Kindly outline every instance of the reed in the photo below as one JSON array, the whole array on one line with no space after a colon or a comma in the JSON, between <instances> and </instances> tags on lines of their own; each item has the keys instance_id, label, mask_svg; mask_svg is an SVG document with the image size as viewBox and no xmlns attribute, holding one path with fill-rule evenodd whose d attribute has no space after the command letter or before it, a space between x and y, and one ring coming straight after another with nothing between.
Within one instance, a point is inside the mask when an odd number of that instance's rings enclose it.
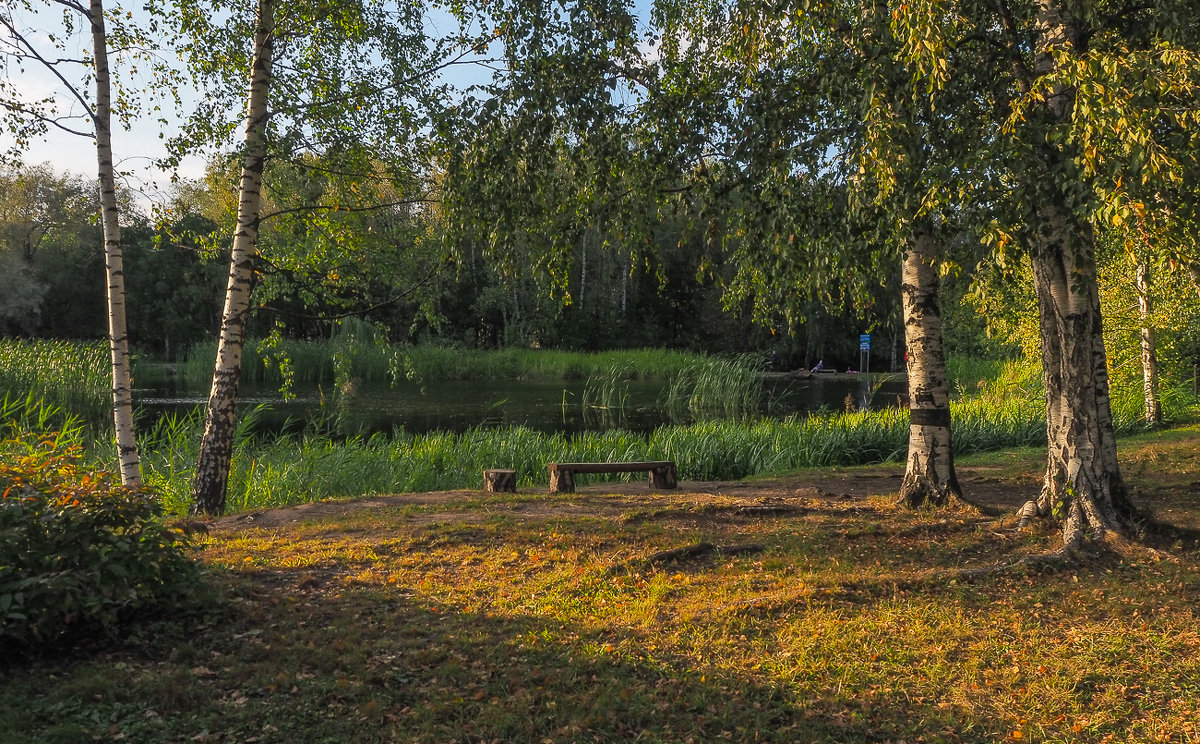
<instances>
[{"instance_id":1,"label":"reed","mask_svg":"<svg viewBox=\"0 0 1200 744\"><path fill-rule=\"evenodd\" d=\"M627 363L615 362L605 370L589 376L582 392L581 401L585 421L591 426L607 429L620 428L626 426L626 414L630 396L629 385L631 379L636 379L636 371Z\"/></svg>"},{"instance_id":2,"label":"reed","mask_svg":"<svg viewBox=\"0 0 1200 744\"><path fill-rule=\"evenodd\" d=\"M665 395L664 406L674 420L688 420L699 421L726 420L745 421L758 416L763 406L764 396L761 358L749 355L730 358L702 357L671 376Z\"/></svg>"},{"instance_id":3,"label":"reed","mask_svg":"<svg viewBox=\"0 0 1200 744\"><path fill-rule=\"evenodd\" d=\"M908 417L902 409L817 415L803 418L703 422L686 426L664 426L648 434L617 430L586 432L570 437L523 428L479 429L461 433L406 434L337 440L313 432L263 441L239 434L230 480L230 508L239 510L264 508L318 500L400 492L479 488L482 469L500 467L516 469L523 488L542 488L547 482L546 462L559 461L675 460L681 478L699 480L727 480L814 467L845 466L903 459L907 445ZM956 446L962 453L1044 441L1044 419L1036 406L1013 404L998 411L982 401L954 404ZM147 435L144 466L147 481L159 489L169 510L178 512L186 508L198 434L199 418L168 420ZM592 483L630 478L619 476L592 476Z\"/></svg>"},{"instance_id":4,"label":"reed","mask_svg":"<svg viewBox=\"0 0 1200 744\"><path fill-rule=\"evenodd\" d=\"M107 346L99 342L76 342L57 340L0 339L0 396L35 401L71 414L88 424L98 434L112 427L111 372Z\"/></svg>"},{"instance_id":5,"label":"reed","mask_svg":"<svg viewBox=\"0 0 1200 744\"><path fill-rule=\"evenodd\" d=\"M267 508L311 501L390 493L479 488L483 468L507 467L517 470L522 488L544 488L548 480L545 464L556 461L675 460L681 479L725 480L787 472L803 468L843 466L902 460L907 449L908 416L901 408L750 421L707 421L685 426L664 426L648 434L617 430L581 433L571 437L523 428L479 429L461 433L405 434L336 440L313 432L263 441L239 434L229 485L229 508L236 510ZM952 404L955 451L965 454L1014 446L1045 446L1044 410L1037 400L1012 400L1002 404L978 399ZM199 418L169 420L148 434L143 467L147 481L160 491L170 512L186 510L199 430ZM627 480L633 476L590 476L592 482Z\"/></svg>"},{"instance_id":6,"label":"reed","mask_svg":"<svg viewBox=\"0 0 1200 744\"><path fill-rule=\"evenodd\" d=\"M620 413L628 398L628 381L664 374L671 380L670 402L696 424L664 426L646 435L618 429L567 436L523 428L481 429L460 433L335 438L320 424L309 426L304 433L269 439L251 437L257 412L240 417L229 487L231 508L240 510L383 493L478 488L483 468L516 468L523 488L543 487L547 481L546 462L674 459L682 479L734 479L814 467L844 466L903 459L907 444L907 412L897 409L820 414L774 420L755 415L762 393L754 359L724 360L660 351L583 354L526 350L467 352L424 347L417 376L494 373L509 376L590 376L583 404ZM0 424L13 431L46 432L89 444L98 460L111 459L108 442L97 436L92 421L108 422L107 357L102 344L5 341L0 342ZM1034 365L1006 362L959 376L984 382L959 385L965 394L952 404L955 451L964 454L1011 446L1040 446L1045 444L1044 401L1039 370ZM140 436L145 481L159 491L169 512L182 513L188 505L202 422L200 410L186 416L166 417L150 424ZM1113 394L1114 419L1120 434L1142 430L1140 388L1116 385ZM1195 416L1195 399L1182 388L1167 386L1163 396L1167 420L1180 421ZM359 356L342 356L340 376L369 370L368 351ZM361 337L345 348L368 348ZM629 476L593 476L596 482Z\"/></svg>"},{"instance_id":7,"label":"reed","mask_svg":"<svg viewBox=\"0 0 1200 744\"><path fill-rule=\"evenodd\" d=\"M70 444L85 444L89 439L87 426L83 419L58 406L35 397L32 392L23 397L7 393L0 397L0 439L29 440L49 438L58 447Z\"/></svg>"}]
</instances>

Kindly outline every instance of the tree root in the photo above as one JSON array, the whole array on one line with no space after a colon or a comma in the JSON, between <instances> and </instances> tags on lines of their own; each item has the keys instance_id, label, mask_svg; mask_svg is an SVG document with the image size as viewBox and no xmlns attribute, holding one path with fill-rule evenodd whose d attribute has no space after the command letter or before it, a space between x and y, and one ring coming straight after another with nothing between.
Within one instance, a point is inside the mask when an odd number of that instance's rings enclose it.
<instances>
[{"instance_id":1,"label":"tree root","mask_svg":"<svg viewBox=\"0 0 1200 744\"><path fill-rule=\"evenodd\" d=\"M963 494L960 490L952 489L939 490L932 487L906 489L902 487L894 503L897 507L909 509L934 508L939 509L955 509L974 513L981 516L994 517L1000 516L1004 511L973 500Z\"/></svg>"},{"instance_id":2,"label":"tree root","mask_svg":"<svg viewBox=\"0 0 1200 744\"><path fill-rule=\"evenodd\" d=\"M1031 521L1036 518L1045 516L1036 500L1026 501L1017 512L1017 516L1019 520L1016 529L1021 530L1026 529Z\"/></svg>"},{"instance_id":3,"label":"tree root","mask_svg":"<svg viewBox=\"0 0 1200 744\"><path fill-rule=\"evenodd\" d=\"M1022 557L1015 560L982 567L957 569L953 571L937 573L938 582L949 580L968 580L994 577L1026 569L1047 569L1056 570L1079 564L1083 556L1081 549L1069 546L1064 546L1056 550Z\"/></svg>"},{"instance_id":4,"label":"tree root","mask_svg":"<svg viewBox=\"0 0 1200 744\"><path fill-rule=\"evenodd\" d=\"M1053 571L1083 565L1086 561L1106 557L1124 560L1172 561L1178 560L1169 554L1110 531L1097 538L1066 544L1055 550L1022 557L1014 560L984 567L959 569L924 577L923 582L935 580L939 583L952 580L968 580L994 577L1027 569Z\"/></svg>"}]
</instances>

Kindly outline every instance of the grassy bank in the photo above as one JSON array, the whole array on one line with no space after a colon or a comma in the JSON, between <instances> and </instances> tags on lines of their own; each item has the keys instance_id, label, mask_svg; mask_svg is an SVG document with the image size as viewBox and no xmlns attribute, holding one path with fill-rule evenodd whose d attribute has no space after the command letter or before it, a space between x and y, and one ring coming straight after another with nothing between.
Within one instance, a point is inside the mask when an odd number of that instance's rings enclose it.
<instances>
[{"instance_id":1,"label":"grassy bank","mask_svg":"<svg viewBox=\"0 0 1200 744\"><path fill-rule=\"evenodd\" d=\"M908 420L907 412L891 409L877 412L838 413L783 420L719 421L659 428L648 435L618 430L582 433L569 438L523 428L479 429L462 433L403 434L341 441L318 435L280 438L261 442L242 437L236 449L230 482L230 508L242 510L361 495L480 487L482 469L501 467L517 469L521 488L544 488L547 482L546 463L557 461L608 461L675 460L681 478L692 480L727 480L813 467L843 466L902 459L907 448ZM955 405L957 451L968 453L1002 447L1044 445L1044 420L1038 404L1013 402L1002 407L977 400ZM146 440L143 466L147 479L164 493L172 511L186 508L196 439L194 422L151 432Z\"/></svg>"},{"instance_id":2,"label":"grassy bank","mask_svg":"<svg viewBox=\"0 0 1200 744\"><path fill-rule=\"evenodd\" d=\"M982 567L1058 546L1054 532L1025 532L963 512L904 512L862 483L894 483L896 466L839 473L839 485L797 478L719 493L482 495L478 492L396 498L355 509L326 505L271 522L229 520L208 536L200 556L229 591L223 613L151 624L122 645L0 669L0 739L11 744L61 744L99 739L140 742L508 742L907 742L993 744L1000 742L1193 742L1200 738L1200 559L1194 535L1155 544L1170 553L1098 558L1055 571L952 579L955 570ZM1140 437L1122 444L1123 466L1140 500L1181 529L1200 529L1197 431ZM994 454L963 473L966 487L1008 511L1038 484L1045 454L1032 449ZM693 556L671 561L656 555L689 545Z\"/></svg>"},{"instance_id":3,"label":"grassy bank","mask_svg":"<svg viewBox=\"0 0 1200 744\"><path fill-rule=\"evenodd\" d=\"M647 434L618 430L587 432L570 437L522 428L479 429L462 433L397 434L345 441L314 434L259 441L242 436L236 449L230 482L230 508L243 510L362 495L478 488L483 468L515 468L521 489L543 489L548 481L546 462L675 460L681 478L692 480L729 480L781 473L803 468L841 466L902 460L907 450L908 414L900 409L878 411L825 413L799 418L719 419L683 426L665 426ZM1029 372L1008 364L994 381L952 405L954 447L960 455L1012 447L1045 446L1044 404L1039 384ZM147 433L144 466L148 480L165 494L170 508L179 512L187 505L198 419ZM1114 398L1117 431L1125 436L1145 429L1140 418L1140 397L1129 395ZM1180 419L1190 415L1189 398L1175 394L1171 408ZM594 483L623 476L589 476Z\"/></svg>"},{"instance_id":4,"label":"grassy bank","mask_svg":"<svg viewBox=\"0 0 1200 744\"><path fill-rule=\"evenodd\" d=\"M646 435L617 429L567 437L524 429L480 429L463 433L396 434L365 439L339 440L313 425L307 434L268 439L250 438L252 416L242 420L230 478L230 507L243 510L362 495L478 487L484 468L508 467L518 470L521 488L541 488L547 481L545 463L556 461L676 460L682 479L728 480L811 467L843 466L902 459L907 447L907 414L899 410L820 414L803 418L762 418L755 416L762 383L754 359L717 359L658 351L589 355L534 351L475 353L429 348L426 362L444 353L463 375L486 369L512 376L589 374L583 404L601 412L621 409L628 381L654 370L669 377L667 405L688 412L699 424L662 427ZM35 431L63 427L95 443L92 449L98 459L112 458L108 441L107 364L103 346L12 341L1 343L0 391L7 390L0 416ZM950 367L960 394L952 409L956 452L963 454L1013 446L1044 445L1044 406L1038 370L1015 363L954 363ZM142 429L141 438L145 479L161 491L170 510L179 513L187 507L200 430L200 417L164 419ZM1118 431L1124 435L1142 429L1140 389L1133 386L1115 389L1113 405ZM1169 387L1163 396L1167 415L1178 422L1193 416L1191 396ZM449 360L436 375L453 375Z\"/></svg>"}]
</instances>

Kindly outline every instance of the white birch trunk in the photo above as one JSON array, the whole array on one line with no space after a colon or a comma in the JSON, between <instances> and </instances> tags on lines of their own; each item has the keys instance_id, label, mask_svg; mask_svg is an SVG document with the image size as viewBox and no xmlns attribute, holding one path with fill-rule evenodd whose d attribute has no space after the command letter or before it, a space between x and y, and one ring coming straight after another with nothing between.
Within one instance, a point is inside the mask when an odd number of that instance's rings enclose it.
<instances>
[{"instance_id":1,"label":"white birch trunk","mask_svg":"<svg viewBox=\"0 0 1200 744\"><path fill-rule=\"evenodd\" d=\"M1047 467L1040 496L1021 508L1022 525L1035 515L1052 516L1062 522L1064 548L1075 548L1088 539L1132 535L1132 510L1119 469L1110 402L1106 352L1104 348L1092 225L1069 208L1063 190L1085 187L1074 170L1074 158L1068 146L1038 143L1039 163L1026 174L1037 199L1038 218L1031 246L1034 281L1038 301L1047 407ZM1035 67L1040 76L1055 72L1054 50L1086 51L1086 39L1079 21L1061 8L1058 0L1041 0L1037 22L1038 44ZM1048 129L1069 124L1074 113L1075 90L1061 85L1048 89L1038 116Z\"/></svg>"},{"instance_id":2,"label":"white birch trunk","mask_svg":"<svg viewBox=\"0 0 1200 744\"><path fill-rule=\"evenodd\" d=\"M582 312L585 308L585 300L588 270L588 251L589 231L585 230L580 240L581 252L581 265L580 282L578 302L578 309Z\"/></svg>"},{"instance_id":3,"label":"white birch trunk","mask_svg":"<svg viewBox=\"0 0 1200 744\"><path fill-rule=\"evenodd\" d=\"M241 363L251 299L261 205L261 185L266 153L266 133L274 35L274 0L259 0L248 101L237 217L232 247L227 291L200 454L193 483L193 513L219 515L224 512L236 421L236 406Z\"/></svg>"},{"instance_id":4,"label":"white birch trunk","mask_svg":"<svg viewBox=\"0 0 1200 744\"><path fill-rule=\"evenodd\" d=\"M914 233L910 247L905 255L902 270L902 305L906 340L910 421L909 444L906 472L900 491L900 501L914 508L929 504L944 505L963 496L954 469L949 402L950 394L945 359L940 311L937 300L937 276L931 262L934 254L933 237L929 230L919 227Z\"/></svg>"},{"instance_id":5,"label":"white birch trunk","mask_svg":"<svg viewBox=\"0 0 1200 744\"><path fill-rule=\"evenodd\" d=\"M1109 383L1101 338L1102 326L1090 227L1072 222L1046 205L1042 238L1035 248L1033 266L1040 311L1044 318L1043 357L1047 402L1048 469L1036 512L1062 519L1064 545L1076 547L1088 536L1100 537L1108 533L1131 535L1131 512L1117 462L1108 389Z\"/></svg>"},{"instance_id":6,"label":"white birch trunk","mask_svg":"<svg viewBox=\"0 0 1200 744\"><path fill-rule=\"evenodd\" d=\"M117 200L111 138L111 82L107 51L107 37L102 0L91 0L89 10L93 47L96 91L95 126L97 159L106 274L114 425L120 477L122 484L136 486L141 485L140 462L133 417L132 388L125 306L123 248Z\"/></svg>"},{"instance_id":7,"label":"white birch trunk","mask_svg":"<svg viewBox=\"0 0 1200 744\"><path fill-rule=\"evenodd\" d=\"M1156 330L1152 322L1153 304L1151 294L1149 265L1139 261L1136 271L1137 290L1139 306L1140 326L1141 358L1143 371L1144 411L1146 422L1153 427L1162 423L1162 416L1159 392L1158 363L1156 349Z\"/></svg>"}]
</instances>

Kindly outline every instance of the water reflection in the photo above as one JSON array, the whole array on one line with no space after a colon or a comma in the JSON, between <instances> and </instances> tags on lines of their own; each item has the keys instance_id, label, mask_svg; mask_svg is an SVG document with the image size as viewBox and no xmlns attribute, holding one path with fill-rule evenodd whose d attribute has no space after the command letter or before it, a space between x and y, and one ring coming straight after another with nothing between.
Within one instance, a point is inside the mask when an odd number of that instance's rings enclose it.
<instances>
[{"instance_id":1,"label":"water reflection","mask_svg":"<svg viewBox=\"0 0 1200 744\"><path fill-rule=\"evenodd\" d=\"M524 426L541 431L570 433L617 428L646 432L665 424L691 423L693 417L675 407L668 411L665 398L667 387L664 381L625 381L617 396L600 401L588 393L585 382L541 381L489 381L469 380L408 384L392 387L384 383L359 383L341 393L321 386L298 387L289 400L270 387L245 385L239 403L243 411L263 406L255 426L256 433L300 432L313 427L343 436L364 435L401 429L415 433L439 430L456 432L478 427ZM761 414L780 417L802 415L819 410L839 411L895 407L905 392L904 379L897 376L820 376L810 379L773 378L765 381ZM188 416L205 403L207 389L191 389L177 381L164 381L160 387L135 390L135 397L143 416L155 418L170 414Z\"/></svg>"}]
</instances>

